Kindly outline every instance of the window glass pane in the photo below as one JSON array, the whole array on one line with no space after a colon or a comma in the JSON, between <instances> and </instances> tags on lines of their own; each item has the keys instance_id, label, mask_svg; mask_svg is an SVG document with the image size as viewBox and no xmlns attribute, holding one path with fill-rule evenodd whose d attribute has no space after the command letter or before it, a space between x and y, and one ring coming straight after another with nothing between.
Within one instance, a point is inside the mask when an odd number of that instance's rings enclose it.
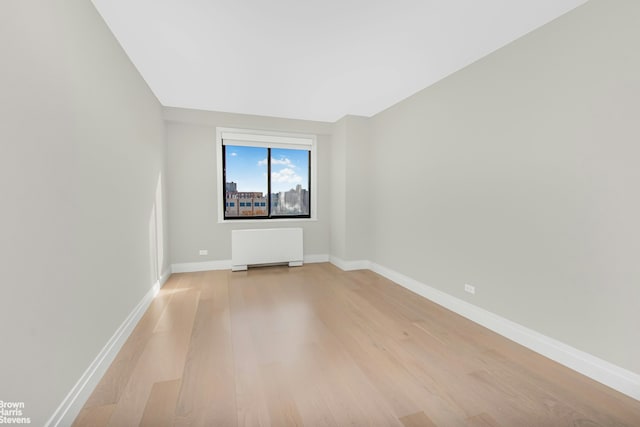
<instances>
[{"instance_id":1,"label":"window glass pane","mask_svg":"<svg viewBox=\"0 0 640 427\"><path fill-rule=\"evenodd\" d=\"M309 215L309 152L304 150L279 149L273 148L271 151L271 215L281 216L292 215Z\"/></svg>"},{"instance_id":2,"label":"window glass pane","mask_svg":"<svg viewBox=\"0 0 640 427\"><path fill-rule=\"evenodd\" d=\"M242 217L267 216L266 208L254 207L254 203L266 202L267 190L267 148L225 145L225 197L229 205L225 210L225 217Z\"/></svg>"}]
</instances>

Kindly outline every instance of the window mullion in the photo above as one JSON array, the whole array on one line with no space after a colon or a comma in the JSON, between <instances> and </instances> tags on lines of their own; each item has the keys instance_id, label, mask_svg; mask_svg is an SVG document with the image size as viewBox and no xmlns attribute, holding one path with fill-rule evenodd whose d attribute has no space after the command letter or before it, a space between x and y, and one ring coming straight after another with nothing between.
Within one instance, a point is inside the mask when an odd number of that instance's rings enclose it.
<instances>
[{"instance_id":1,"label":"window mullion","mask_svg":"<svg viewBox=\"0 0 640 427\"><path fill-rule=\"evenodd\" d=\"M267 191L267 200L268 210L267 208L268 217L271 217L271 149L269 146L267 149L267 178L268 182Z\"/></svg>"}]
</instances>

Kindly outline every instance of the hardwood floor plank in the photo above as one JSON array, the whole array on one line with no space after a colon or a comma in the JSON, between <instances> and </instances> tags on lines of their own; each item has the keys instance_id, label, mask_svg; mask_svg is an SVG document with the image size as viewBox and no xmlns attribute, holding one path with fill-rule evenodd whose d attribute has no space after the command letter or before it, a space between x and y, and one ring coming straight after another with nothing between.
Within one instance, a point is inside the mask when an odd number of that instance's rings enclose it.
<instances>
[{"instance_id":1,"label":"hardwood floor plank","mask_svg":"<svg viewBox=\"0 0 640 427\"><path fill-rule=\"evenodd\" d=\"M107 404L109 405L84 407L81 411L72 425L74 427L102 427L107 425L112 414L117 404Z\"/></svg>"},{"instance_id":2,"label":"hardwood floor plank","mask_svg":"<svg viewBox=\"0 0 640 427\"><path fill-rule=\"evenodd\" d=\"M411 414L400 418L400 420L405 427L437 427L429 418L423 411L417 413Z\"/></svg>"},{"instance_id":3,"label":"hardwood floor plank","mask_svg":"<svg viewBox=\"0 0 640 427\"><path fill-rule=\"evenodd\" d=\"M140 426L145 427L169 427L173 426L173 420L181 381L177 378L176 380L157 382L153 384L150 395L144 410Z\"/></svg>"},{"instance_id":4,"label":"hardwood floor plank","mask_svg":"<svg viewBox=\"0 0 640 427\"><path fill-rule=\"evenodd\" d=\"M288 386L285 377L280 366L275 363L260 366L260 372L265 390L266 394L271 425L276 426L304 426L303 422L294 399Z\"/></svg>"},{"instance_id":5,"label":"hardwood floor plank","mask_svg":"<svg viewBox=\"0 0 640 427\"><path fill-rule=\"evenodd\" d=\"M200 292L192 289L182 289L175 293L163 314L136 365L122 395L110 420L109 425L116 427L127 425L138 425L142 417L143 411L154 383L181 378L183 371Z\"/></svg>"},{"instance_id":6,"label":"hardwood floor plank","mask_svg":"<svg viewBox=\"0 0 640 427\"><path fill-rule=\"evenodd\" d=\"M501 427L501 425L496 422L489 414L483 413L472 417L467 420L469 427Z\"/></svg>"},{"instance_id":7,"label":"hardwood floor plank","mask_svg":"<svg viewBox=\"0 0 640 427\"><path fill-rule=\"evenodd\" d=\"M230 333L228 289L226 279L205 283L201 293L205 298L199 300L183 374L182 384L175 413L175 425L196 426L209 426L214 425L235 426L237 421L236 413L234 367Z\"/></svg>"},{"instance_id":8,"label":"hardwood floor plank","mask_svg":"<svg viewBox=\"0 0 640 427\"><path fill-rule=\"evenodd\" d=\"M267 401L258 366L257 357L257 350L253 338L253 326L257 319L256 315L251 306L245 302L243 291L249 280L243 272L230 281L229 290L231 335L234 353L235 373L235 391L238 426L257 426L266 427L271 425Z\"/></svg>"},{"instance_id":9,"label":"hardwood floor plank","mask_svg":"<svg viewBox=\"0 0 640 427\"><path fill-rule=\"evenodd\" d=\"M340 342L329 333L316 344L310 344L301 352L298 360L288 369L290 381L293 385L294 396L304 420L312 425L316 423L323 425L384 425L388 426L401 425L397 420L397 416L388 402L349 354L341 348Z\"/></svg>"}]
</instances>

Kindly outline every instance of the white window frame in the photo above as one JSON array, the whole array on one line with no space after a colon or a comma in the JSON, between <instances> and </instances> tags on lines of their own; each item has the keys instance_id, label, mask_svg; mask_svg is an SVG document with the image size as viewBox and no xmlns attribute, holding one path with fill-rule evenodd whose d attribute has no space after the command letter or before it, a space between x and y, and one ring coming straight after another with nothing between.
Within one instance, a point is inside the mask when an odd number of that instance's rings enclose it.
<instances>
[{"instance_id":1,"label":"white window frame","mask_svg":"<svg viewBox=\"0 0 640 427\"><path fill-rule=\"evenodd\" d=\"M274 222L300 222L317 220L317 195L318 191L317 168L317 136L312 134L306 134L260 130L220 127L216 127L216 152L217 174L217 207L218 223L246 223L251 222L255 223ZM222 154L223 136L228 139L244 141L251 145L275 148L287 148L287 145L295 145L302 140L311 142L311 151L310 197L311 209L310 218L293 218L229 219L224 219L225 195L223 179L223 163Z\"/></svg>"}]
</instances>

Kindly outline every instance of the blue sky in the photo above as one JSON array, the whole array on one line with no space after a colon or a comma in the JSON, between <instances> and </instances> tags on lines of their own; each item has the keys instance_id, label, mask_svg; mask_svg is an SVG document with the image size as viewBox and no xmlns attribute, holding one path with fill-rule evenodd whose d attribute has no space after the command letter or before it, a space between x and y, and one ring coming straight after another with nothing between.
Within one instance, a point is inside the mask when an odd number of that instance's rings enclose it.
<instances>
[{"instance_id":1,"label":"blue sky","mask_svg":"<svg viewBox=\"0 0 640 427\"><path fill-rule=\"evenodd\" d=\"M267 148L235 146L227 145L226 150L226 182L236 182L238 191L257 191L267 194ZM272 175L271 180L272 192L288 191L300 183L304 189L308 189L308 151L300 150L274 149L270 150L272 155Z\"/></svg>"}]
</instances>

